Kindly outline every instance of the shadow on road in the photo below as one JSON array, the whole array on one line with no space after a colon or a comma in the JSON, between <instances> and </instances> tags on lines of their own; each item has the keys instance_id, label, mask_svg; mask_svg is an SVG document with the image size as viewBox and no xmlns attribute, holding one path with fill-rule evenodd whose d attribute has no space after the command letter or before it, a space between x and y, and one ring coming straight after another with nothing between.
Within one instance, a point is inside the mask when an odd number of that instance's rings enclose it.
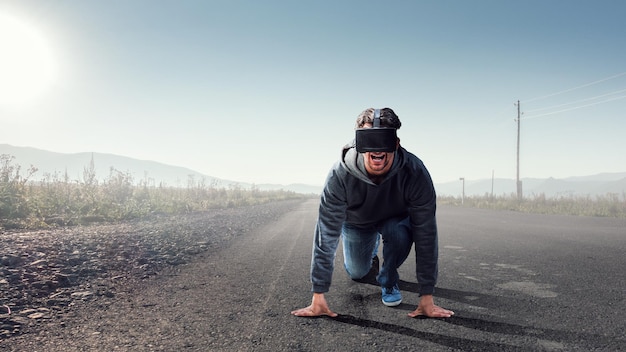
<instances>
[{"instance_id":1,"label":"shadow on road","mask_svg":"<svg viewBox=\"0 0 626 352\"><path fill-rule=\"evenodd\" d=\"M421 331L403 326L394 324L385 323L359 318L349 315L340 315L333 319L342 323L350 324L362 327L377 329L397 334L400 334L432 342L441 345L462 350L468 346L472 346L475 350L484 351L525 351L526 349L519 348L515 346L492 342L480 341L456 337ZM456 320L454 317L449 320Z\"/></svg>"},{"instance_id":2,"label":"shadow on road","mask_svg":"<svg viewBox=\"0 0 626 352\"><path fill-rule=\"evenodd\" d=\"M468 304L476 305L479 302L481 307L495 308L505 306L511 304L510 299L505 297L457 290L437 287L434 296ZM417 293L419 292L419 284L400 280L399 287L402 290Z\"/></svg>"},{"instance_id":3,"label":"shadow on road","mask_svg":"<svg viewBox=\"0 0 626 352\"><path fill-rule=\"evenodd\" d=\"M623 342L598 335L548 329L520 325L459 316L458 312L454 317L443 319L438 319L450 324L484 332L537 338L535 339L560 343L580 344L612 349L614 346L618 351ZM470 346L472 350L485 351L527 351L529 346L521 346L450 336L417 330L409 327L370 320L347 315L340 315L333 319L342 323L354 325L367 328L371 328L424 340L444 346L463 350ZM416 319L430 319L424 317ZM480 334L475 336L479 338Z\"/></svg>"},{"instance_id":4,"label":"shadow on road","mask_svg":"<svg viewBox=\"0 0 626 352\"><path fill-rule=\"evenodd\" d=\"M476 317L470 317L476 313L456 311L456 315L450 318L442 319L445 323L479 331L480 332L529 337L561 343L590 343L597 346L620 346L622 342L602 335L542 328L494 321ZM372 328L413 337L432 342L444 346L461 349L471 346L474 350L489 351L525 351L528 347L520 347L507 344L456 337L421 331L404 326L374 321L360 318L349 315L340 315L333 320L362 327ZM518 304L508 298L444 288L437 288L435 296L470 304L476 304L478 300L483 305L488 302L494 308L505 305L512 306ZM400 280L399 289L417 293L419 288L417 284ZM411 310L412 306L402 304L397 308ZM417 319L429 319L423 317Z\"/></svg>"}]
</instances>

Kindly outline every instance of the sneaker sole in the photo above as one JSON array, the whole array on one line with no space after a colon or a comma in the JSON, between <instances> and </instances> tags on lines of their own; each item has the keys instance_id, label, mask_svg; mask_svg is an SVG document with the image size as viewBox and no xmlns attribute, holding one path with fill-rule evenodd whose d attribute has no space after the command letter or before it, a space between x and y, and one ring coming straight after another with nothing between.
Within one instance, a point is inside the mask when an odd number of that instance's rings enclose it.
<instances>
[{"instance_id":1,"label":"sneaker sole","mask_svg":"<svg viewBox=\"0 0 626 352\"><path fill-rule=\"evenodd\" d=\"M392 302L385 302L383 299L382 302L385 306L392 307L394 307L400 305L402 301L403 300L400 300Z\"/></svg>"}]
</instances>

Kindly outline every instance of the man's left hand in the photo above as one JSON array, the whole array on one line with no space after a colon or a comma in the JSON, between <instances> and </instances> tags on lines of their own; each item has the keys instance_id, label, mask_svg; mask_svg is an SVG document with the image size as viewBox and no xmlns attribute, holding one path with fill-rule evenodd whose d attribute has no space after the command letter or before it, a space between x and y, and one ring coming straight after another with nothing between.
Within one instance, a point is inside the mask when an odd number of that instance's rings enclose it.
<instances>
[{"instance_id":1,"label":"man's left hand","mask_svg":"<svg viewBox=\"0 0 626 352\"><path fill-rule=\"evenodd\" d=\"M422 295L419 303L417 309L407 315L413 318L419 316L424 316L434 318L447 318L453 316L454 312L443 308L438 306L434 304L434 300L432 295Z\"/></svg>"}]
</instances>

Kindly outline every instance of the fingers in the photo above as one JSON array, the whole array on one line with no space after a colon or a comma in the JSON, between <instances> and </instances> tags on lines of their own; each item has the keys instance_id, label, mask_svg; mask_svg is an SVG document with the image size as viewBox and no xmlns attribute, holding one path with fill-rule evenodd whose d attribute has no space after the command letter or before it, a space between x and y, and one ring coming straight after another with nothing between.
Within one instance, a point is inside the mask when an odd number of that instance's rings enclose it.
<instances>
[{"instance_id":1,"label":"fingers","mask_svg":"<svg viewBox=\"0 0 626 352\"><path fill-rule=\"evenodd\" d=\"M423 313L422 313L420 308L417 309L412 312L408 314L409 317L414 318L418 316L423 315Z\"/></svg>"},{"instance_id":2,"label":"fingers","mask_svg":"<svg viewBox=\"0 0 626 352\"><path fill-rule=\"evenodd\" d=\"M292 311L291 314L296 316L303 317L315 317L319 316L326 315L333 318L337 316L337 314L328 309L319 311L310 306L308 307Z\"/></svg>"},{"instance_id":3,"label":"fingers","mask_svg":"<svg viewBox=\"0 0 626 352\"><path fill-rule=\"evenodd\" d=\"M308 307L306 308L299 309L297 310L291 311L291 314L297 316L312 316L312 312Z\"/></svg>"},{"instance_id":4,"label":"fingers","mask_svg":"<svg viewBox=\"0 0 626 352\"><path fill-rule=\"evenodd\" d=\"M453 311L445 309L441 307L437 306L433 306L429 309L425 310L418 306L418 308L412 312L407 315L413 318L419 316L425 316L433 318L446 318L450 317L455 314Z\"/></svg>"},{"instance_id":5,"label":"fingers","mask_svg":"<svg viewBox=\"0 0 626 352\"><path fill-rule=\"evenodd\" d=\"M334 318L338 316L339 315L335 313L329 310L329 311L324 314L330 317Z\"/></svg>"},{"instance_id":6,"label":"fingers","mask_svg":"<svg viewBox=\"0 0 626 352\"><path fill-rule=\"evenodd\" d=\"M446 318L450 317L455 314L454 313L453 311L448 310L438 307L437 308L439 309L435 309L430 316L431 317L435 317Z\"/></svg>"}]
</instances>

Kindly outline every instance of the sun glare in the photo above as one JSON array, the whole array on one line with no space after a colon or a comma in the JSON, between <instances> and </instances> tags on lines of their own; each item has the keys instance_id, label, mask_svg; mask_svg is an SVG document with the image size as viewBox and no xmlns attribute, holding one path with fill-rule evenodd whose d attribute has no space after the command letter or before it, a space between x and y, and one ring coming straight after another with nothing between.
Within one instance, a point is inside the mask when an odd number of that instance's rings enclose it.
<instances>
[{"instance_id":1,"label":"sun glare","mask_svg":"<svg viewBox=\"0 0 626 352\"><path fill-rule=\"evenodd\" d=\"M37 29L27 23L0 13L0 106L18 107L32 102L48 90L55 78L56 72L55 63L45 39Z\"/></svg>"}]
</instances>

